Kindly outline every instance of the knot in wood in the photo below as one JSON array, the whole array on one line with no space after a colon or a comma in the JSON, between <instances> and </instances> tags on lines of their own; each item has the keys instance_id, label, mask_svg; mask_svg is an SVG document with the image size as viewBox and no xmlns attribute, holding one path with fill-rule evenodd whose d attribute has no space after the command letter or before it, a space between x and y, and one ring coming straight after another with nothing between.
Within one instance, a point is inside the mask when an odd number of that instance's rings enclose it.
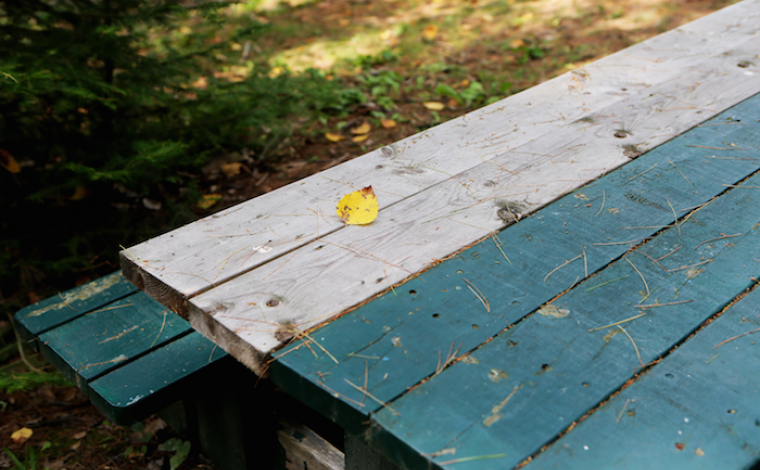
<instances>
[{"instance_id":1,"label":"knot in wood","mask_svg":"<svg viewBox=\"0 0 760 470\"><path fill-rule=\"evenodd\" d=\"M513 212L507 209L503 208L497 211L497 216L506 222L512 222L516 221L520 219L520 215Z\"/></svg>"}]
</instances>

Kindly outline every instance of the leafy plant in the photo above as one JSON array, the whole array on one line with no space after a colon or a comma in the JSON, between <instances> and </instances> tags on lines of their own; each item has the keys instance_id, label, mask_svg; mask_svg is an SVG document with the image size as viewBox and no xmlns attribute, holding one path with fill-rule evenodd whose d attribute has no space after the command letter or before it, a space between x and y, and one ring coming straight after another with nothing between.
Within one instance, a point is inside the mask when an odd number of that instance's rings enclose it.
<instances>
[{"instance_id":1,"label":"leafy plant","mask_svg":"<svg viewBox=\"0 0 760 470\"><path fill-rule=\"evenodd\" d=\"M6 448L4 448L5 453L7 454L15 466L15 470L36 470L36 464L37 464L35 452L33 446L27 446L25 452L24 461L22 462L17 458L13 452Z\"/></svg>"},{"instance_id":2,"label":"leafy plant","mask_svg":"<svg viewBox=\"0 0 760 470\"><path fill-rule=\"evenodd\" d=\"M94 274L95 266L104 266L98 275L113 270L119 244L128 245L198 217L192 210L199 195L197 184L201 164L211 156L234 152L252 155L251 165L264 165L280 156L297 130L308 126L308 120L345 113L354 104L366 100L362 93L340 86L314 70L300 75L270 74L268 68L251 64L230 65L222 52L226 43L252 41L268 28L254 20L226 35L224 42L215 39L224 25L218 12L232 2L199 1L190 6L184 0L106 0L100 1L0 0L0 162L0 205L5 212L1 222L5 241L0 249L0 285L12 292L37 289L46 276L60 289L72 284L78 275ZM19 308L27 301L19 296L5 303L1 309ZM195 18L198 28L175 28L179 19L190 24Z\"/></svg>"},{"instance_id":3,"label":"leafy plant","mask_svg":"<svg viewBox=\"0 0 760 470\"><path fill-rule=\"evenodd\" d=\"M456 100L461 104L468 106L481 103L487 97L487 93L480 82L474 81L469 84L467 88L461 91L456 90L450 86L444 83L439 83L434 91L440 95L447 96Z\"/></svg>"},{"instance_id":4,"label":"leafy plant","mask_svg":"<svg viewBox=\"0 0 760 470\"><path fill-rule=\"evenodd\" d=\"M397 106L390 95L399 93L401 84L403 80L402 76L396 72L387 70L372 74L359 75L357 78L361 85L369 89L369 94L375 99L376 103L386 109L392 109Z\"/></svg>"},{"instance_id":5,"label":"leafy plant","mask_svg":"<svg viewBox=\"0 0 760 470\"><path fill-rule=\"evenodd\" d=\"M41 385L46 384L64 386L73 386L57 369L51 372L43 372L31 371L11 374L0 371L0 391L7 393L12 393L18 391L25 391L32 390Z\"/></svg>"},{"instance_id":6,"label":"leafy plant","mask_svg":"<svg viewBox=\"0 0 760 470\"><path fill-rule=\"evenodd\" d=\"M171 438L159 446L158 449L162 451L175 452L175 453L170 459L170 466L171 470L176 470L188 456L191 448L191 443L188 441L183 441L177 438Z\"/></svg>"}]
</instances>

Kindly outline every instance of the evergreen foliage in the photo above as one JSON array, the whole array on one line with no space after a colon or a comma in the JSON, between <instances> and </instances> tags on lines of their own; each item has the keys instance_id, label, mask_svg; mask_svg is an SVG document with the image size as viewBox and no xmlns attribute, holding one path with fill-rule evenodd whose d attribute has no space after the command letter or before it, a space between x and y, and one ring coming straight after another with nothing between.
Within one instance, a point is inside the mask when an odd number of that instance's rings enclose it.
<instances>
[{"instance_id":1,"label":"evergreen foliage","mask_svg":"<svg viewBox=\"0 0 760 470\"><path fill-rule=\"evenodd\" d=\"M316 117L357 98L313 72L297 77L285 73L275 77L263 68L247 67L245 76L214 75L224 64L218 54L227 43L214 43L212 29L224 26L218 11L228 3L179 0L0 0L0 157L20 164L18 173L0 167L0 203L4 245L0 250L0 281L13 292L20 281L29 285L47 275L89 270L97 259L114 263L119 244L133 243L196 217L191 211L196 178L201 162L214 153L246 149L259 162L274 157L293 132L293 115ZM130 213L119 213L110 204L123 194L163 199L162 214L147 213L136 203ZM192 10L202 12L204 19L197 33L173 35L172 28ZM232 40L246 40L262 33L264 26L254 22L246 29L237 31Z\"/></svg>"}]
</instances>

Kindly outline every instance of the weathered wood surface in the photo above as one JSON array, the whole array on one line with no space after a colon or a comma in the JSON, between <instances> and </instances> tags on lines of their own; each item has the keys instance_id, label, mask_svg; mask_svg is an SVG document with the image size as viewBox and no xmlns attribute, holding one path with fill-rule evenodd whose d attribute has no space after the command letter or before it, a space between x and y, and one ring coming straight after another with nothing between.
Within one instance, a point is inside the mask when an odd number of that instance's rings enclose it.
<instances>
[{"instance_id":1,"label":"weathered wood surface","mask_svg":"<svg viewBox=\"0 0 760 470\"><path fill-rule=\"evenodd\" d=\"M758 51L760 1L746 1L524 92L508 99L338 167L122 252L125 273L133 282L178 312L190 310L192 325L260 373L264 356L281 343L275 335L280 323L291 322L302 330L345 310L504 225L497 213L506 203L513 212L529 213L575 188L759 91L758 71L751 64ZM380 197L381 211L378 220L368 227L342 227L333 214L335 202L345 192L371 183Z\"/></svg>"},{"instance_id":2,"label":"weathered wood surface","mask_svg":"<svg viewBox=\"0 0 760 470\"><path fill-rule=\"evenodd\" d=\"M19 332L25 341L29 341L44 332L82 315L86 312L94 310L137 291L134 285L126 281L120 272L115 272L94 281L59 294L57 297L52 297L28 306L17 312L16 316Z\"/></svg>"},{"instance_id":3,"label":"weathered wood surface","mask_svg":"<svg viewBox=\"0 0 760 470\"><path fill-rule=\"evenodd\" d=\"M141 291L122 299L111 303L105 307L89 311L84 315L39 336L43 349L48 349L53 352L47 356L59 358L60 363L55 365L73 382L82 388L94 378L116 368L155 347L159 347L191 331L190 325Z\"/></svg>"},{"instance_id":4,"label":"weathered wood surface","mask_svg":"<svg viewBox=\"0 0 760 470\"><path fill-rule=\"evenodd\" d=\"M727 469L750 468L753 462L760 463L760 413L757 408L760 400L760 346L760 332L749 333L760 328L760 289L756 288L735 304L632 385L606 403L590 417L539 455L527 466L526 470L607 468L624 469L659 468L680 469Z\"/></svg>"},{"instance_id":5,"label":"weathered wood surface","mask_svg":"<svg viewBox=\"0 0 760 470\"><path fill-rule=\"evenodd\" d=\"M662 143L714 114L715 110L733 104L760 90L760 79L747 77L733 54L717 56L681 70L678 81L652 86L642 94L619 101L589 116L590 122L578 120L509 152L385 208L374 223L365 227L351 226L322 237L274 261L188 300L192 325L259 373L267 353L282 344L276 333L281 324L292 324L304 330L367 299L452 253L503 227L498 211L508 206L511 212L529 213L584 182L628 161L624 153ZM751 33L749 42L733 46L741 57L760 52L759 29ZM698 93L685 84L699 82Z\"/></svg>"},{"instance_id":6,"label":"weathered wood surface","mask_svg":"<svg viewBox=\"0 0 760 470\"><path fill-rule=\"evenodd\" d=\"M280 422L283 428L277 431L278 439L286 454L285 470L343 470L345 461L344 454L322 437L304 425L290 422Z\"/></svg>"},{"instance_id":7,"label":"weathered wood surface","mask_svg":"<svg viewBox=\"0 0 760 470\"><path fill-rule=\"evenodd\" d=\"M457 350L460 355L473 349L601 269L636 245L674 222L673 206L682 220L676 230L686 235L701 223L699 207L749 175L760 170L760 122L755 121L760 104L760 94L572 194L557 201L497 235L502 249L491 239L466 250L407 283L315 331L313 336L339 363L312 346L318 356L298 342L280 353L272 368L272 377L285 390L350 429L359 425L382 407L374 401L366 399L353 385L364 387L381 402L391 401L436 372ZM597 275L584 287L604 296L610 294ZM632 316L636 311L604 310L612 322ZM632 292L638 292L645 286L627 263L626 280L640 283ZM737 233L717 225L700 229L710 231L714 237ZM705 245L690 254L694 258L672 268L701 262ZM656 259L677 247L672 246L645 252ZM648 303L670 293L650 284L653 293ZM758 190L739 188L750 198L757 198ZM645 257L631 260L637 266L651 262ZM477 299L474 288L488 305L488 309ZM722 147L728 150L705 149L693 146ZM686 268L673 275L689 272ZM336 392L342 400L333 399Z\"/></svg>"},{"instance_id":8,"label":"weathered wood surface","mask_svg":"<svg viewBox=\"0 0 760 470\"><path fill-rule=\"evenodd\" d=\"M449 466L458 469L484 469L511 468L537 452L634 377L635 370L667 354L733 300L758 284L760 265L760 207L757 203L758 190L747 188L760 186L759 173L696 212L687 224L672 227L604 269L591 280L581 283L551 303L561 310L555 319L550 311L536 311L443 372L395 400L374 415L369 442L407 468L426 468L433 462L449 461L453 451L457 458L501 454L499 458ZM760 457L760 433L747 442L754 457ZM646 255L657 259L680 245L680 249L655 265ZM744 390L747 399L757 395L757 390ZM737 362L734 367L740 370L744 365ZM721 234L738 234L730 239Z\"/></svg>"}]
</instances>

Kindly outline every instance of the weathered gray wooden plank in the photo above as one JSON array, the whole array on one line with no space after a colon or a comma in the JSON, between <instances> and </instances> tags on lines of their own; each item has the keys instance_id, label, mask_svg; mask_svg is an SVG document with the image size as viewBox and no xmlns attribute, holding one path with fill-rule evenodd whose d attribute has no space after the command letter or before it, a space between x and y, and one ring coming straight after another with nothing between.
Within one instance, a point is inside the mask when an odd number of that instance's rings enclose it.
<instances>
[{"instance_id":1,"label":"weathered gray wooden plank","mask_svg":"<svg viewBox=\"0 0 760 470\"><path fill-rule=\"evenodd\" d=\"M753 38L757 33L757 0L749 0L601 60L578 71L574 71L502 101L282 189L201 220L185 228L164 235L122 252L123 271L130 280L166 305L178 312L186 312L185 299L272 260L319 237L343 228L333 215L335 202L350 189L372 184L378 192L382 209L497 156L551 133L580 118L615 121L615 116L602 117L599 111L634 95L640 101L657 86L685 80L684 70L694 67ZM695 93L693 82L679 90L665 89L675 97L670 106L682 107ZM522 149L523 155L551 155L551 149L544 145ZM629 155L651 146L649 142L630 139ZM574 171L569 179L589 180L594 174ZM516 171L530 158L512 161L509 170ZM712 106L711 101L703 96L703 103L691 102L685 106ZM745 58L729 54L724 60L734 63ZM575 126L582 127L590 123L581 120ZM727 103L719 102L716 109L724 109ZM663 139L671 131L664 129ZM621 126L635 124L622 121Z\"/></svg>"},{"instance_id":2,"label":"weathered gray wooden plank","mask_svg":"<svg viewBox=\"0 0 760 470\"><path fill-rule=\"evenodd\" d=\"M192 325L256 371L261 371L263 357L280 343L283 336L276 334L282 324L294 324L300 329L311 327L371 297L461 248L471 244L505 225L498 212L507 205L511 211L526 213L536 210L566 192L628 161L625 154L633 148L649 148L665 141L714 115L725 106L730 106L760 90L760 79L747 80L745 69L735 66L735 55L719 55L712 60L681 70L681 81L648 88L647 94L617 102L590 118L594 122L576 121L532 142L405 199L382 211L376 222L368 226L352 226L320 238L279 260L240 276L190 300L190 316ZM751 41L735 47L740 56L759 53L760 46L755 30ZM698 83L698 92L690 89Z\"/></svg>"}]
</instances>

